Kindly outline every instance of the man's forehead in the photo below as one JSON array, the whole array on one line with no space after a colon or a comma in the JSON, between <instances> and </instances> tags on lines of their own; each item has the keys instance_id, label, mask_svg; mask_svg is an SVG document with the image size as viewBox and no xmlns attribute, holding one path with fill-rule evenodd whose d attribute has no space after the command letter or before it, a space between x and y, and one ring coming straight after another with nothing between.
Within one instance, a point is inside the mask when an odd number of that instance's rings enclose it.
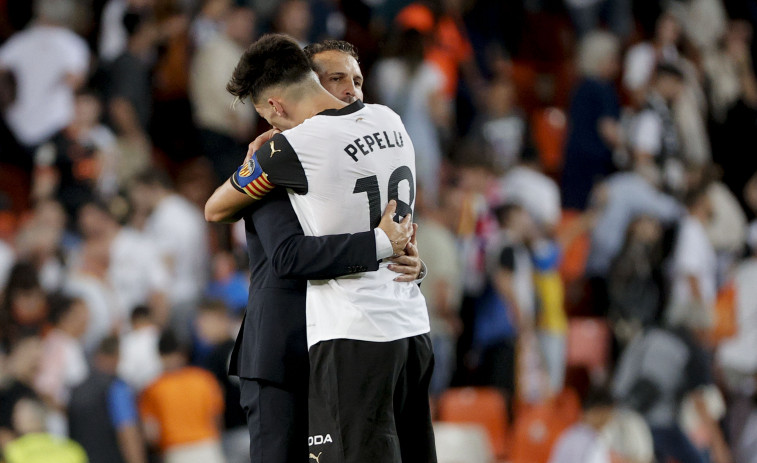
<instances>
[{"instance_id":1,"label":"man's forehead","mask_svg":"<svg viewBox=\"0 0 757 463\"><path fill-rule=\"evenodd\" d=\"M362 75L361 70L357 61L351 54L337 50L327 50L313 55L313 60L317 68L322 72L354 72L359 75Z\"/></svg>"}]
</instances>

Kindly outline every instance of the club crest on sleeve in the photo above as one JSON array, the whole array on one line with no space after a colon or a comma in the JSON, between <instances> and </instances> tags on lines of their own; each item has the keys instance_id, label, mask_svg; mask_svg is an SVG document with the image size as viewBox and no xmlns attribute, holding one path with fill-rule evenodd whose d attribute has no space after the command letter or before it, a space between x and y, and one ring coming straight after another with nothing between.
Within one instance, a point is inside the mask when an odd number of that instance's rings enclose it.
<instances>
[{"instance_id":1,"label":"club crest on sleeve","mask_svg":"<svg viewBox=\"0 0 757 463\"><path fill-rule=\"evenodd\" d=\"M240 177L250 177L255 167L255 161L251 158L248 163L241 169L239 173Z\"/></svg>"}]
</instances>

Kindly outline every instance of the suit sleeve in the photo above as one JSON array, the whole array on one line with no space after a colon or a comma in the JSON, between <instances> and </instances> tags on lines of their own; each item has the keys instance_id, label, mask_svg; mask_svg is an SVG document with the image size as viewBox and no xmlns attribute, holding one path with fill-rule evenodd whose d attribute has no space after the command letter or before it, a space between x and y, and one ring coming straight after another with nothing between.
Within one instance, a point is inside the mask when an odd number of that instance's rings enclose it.
<instances>
[{"instance_id":1,"label":"suit sleeve","mask_svg":"<svg viewBox=\"0 0 757 463\"><path fill-rule=\"evenodd\" d=\"M352 234L345 234L322 236L305 236L287 195L283 189L277 187L251 215L256 230L277 277L282 278L297 278L318 280L335 278L341 276L378 269L374 231L370 231Z\"/></svg>"}]
</instances>

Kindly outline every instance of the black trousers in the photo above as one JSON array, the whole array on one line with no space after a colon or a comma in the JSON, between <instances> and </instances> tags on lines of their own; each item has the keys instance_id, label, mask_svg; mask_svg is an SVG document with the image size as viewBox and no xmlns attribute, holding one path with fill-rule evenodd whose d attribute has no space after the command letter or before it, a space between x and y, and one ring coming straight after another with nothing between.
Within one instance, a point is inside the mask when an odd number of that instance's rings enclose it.
<instances>
[{"instance_id":1,"label":"black trousers","mask_svg":"<svg viewBox=\"0 0 757 463\"><path fill-rule=\"evenodd\" d=\"M310 348L309 435L308 441L310 458L320 463L364 463L371 462L394 463L436 463L436 452L429 403L428 389L433 369L433 354L429 334L387 342L373 342L339 339L320 342Z\"/></svg>"},{"instance_id":2,"label":"black trousers","mask_svg":"<svg viewBox=\"0 0 757 463\"><path fill-rule=\"evenodd\" d=\"M240 378L241 386L240 403L245 411L251 440L250 445L251 463L306 463L308 454L308 428L307 384L304 380L302 385L295 385L290 388L262 380L253 380Z\"/></svg>"}]
</instances>

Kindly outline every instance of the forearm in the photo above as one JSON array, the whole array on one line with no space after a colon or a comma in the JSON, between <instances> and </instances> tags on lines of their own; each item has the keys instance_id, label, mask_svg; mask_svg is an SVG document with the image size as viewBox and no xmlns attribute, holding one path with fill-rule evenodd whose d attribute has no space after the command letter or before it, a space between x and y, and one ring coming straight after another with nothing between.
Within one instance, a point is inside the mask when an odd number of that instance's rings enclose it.
<instances>
[{"instance_id":1,"label":"forearm","mask_svg":"<svg viewBox=\"0 0 757 463\"><path fill-rule=\"evenodd\" d=\"M136 425L127 425L118 430L118 440L123 458L126 463L145 463L147 462L144 444L138 428Z\"/></svg>"},{"instance_id":2,"label":"forearm","mask_svg":"<svg viewBox=\"0 0 757 463\"><path fill-rule=\"evenodd\" d=\"M246 207L254 203L254 199L247 195L238 192L231 184L229 179L219 186L207 201L205 207L205 217L207 221L219 223L233 223L240 219L239 213Z\"/></svg>"}]
</instances>

